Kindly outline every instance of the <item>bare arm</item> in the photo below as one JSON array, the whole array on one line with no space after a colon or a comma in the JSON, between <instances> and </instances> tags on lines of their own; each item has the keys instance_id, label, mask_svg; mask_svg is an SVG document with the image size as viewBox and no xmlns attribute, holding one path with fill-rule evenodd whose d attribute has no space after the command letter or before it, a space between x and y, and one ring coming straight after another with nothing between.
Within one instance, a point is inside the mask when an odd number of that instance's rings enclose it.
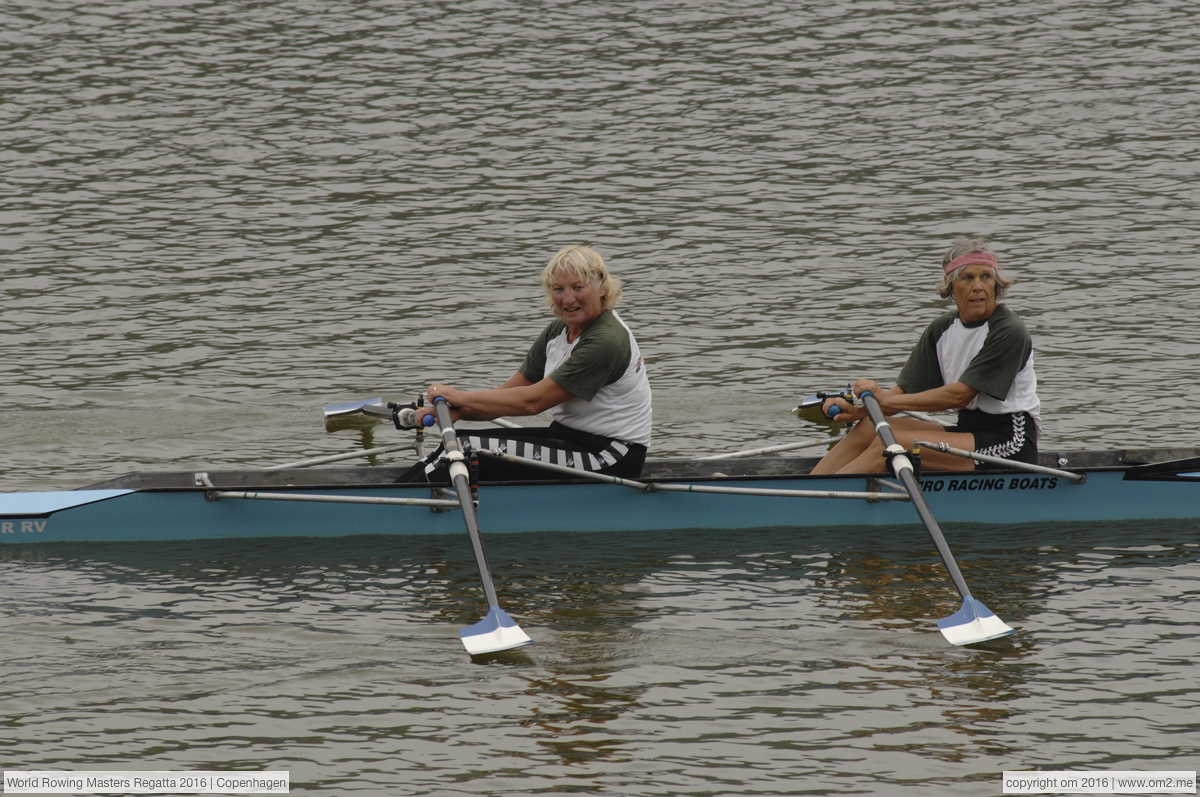
<instances>
[{"instance_id":1,"label":"bare arm","mask_svg":"<svg viewBox=\"0 0 1200 797\"><path fill-rule=\"evenodd\" d=\"M881 408L886 415L892 415L903 411L932 412L947 410L955 410L965 408L980 392L959 381L951 384L913 394L906 393L897 386L881 395L876 393Z\"/></svg>"},{"instance_id":2,"label":"bare arm","mask_svg":"<svg viewBox=\"0 0 1200 797\"><path fill-rule=\"evenodd\" d=\"M960 382L913 394L906 393L901 387L895 386L885 391L873 380L859 379L854 386L854 394L870 391L876 398L884 415L893 415L903 411L928 412L965 408L979 391ZM825 401L826 412L834 404L844 412L839 419L849 422L861 420L867 416L865 408L860 406L852 406L838 398Z\"/></svg>"},{"instance_id":3,"label":"bare arm","mask_svg":"<svg viewBox=\"0 0 1200 797\"><path fill-rule=\"evenodd\" d=\"M428 396L431 401L437 397L443 397L452 405L452 418L479 421L486 421L505 416L520 416L535 415L576 397L549 378L533 383L518 371L498 388L474 391L463 391L441 383L434 383L429 387Z\"/></svg>"}]
</instances>

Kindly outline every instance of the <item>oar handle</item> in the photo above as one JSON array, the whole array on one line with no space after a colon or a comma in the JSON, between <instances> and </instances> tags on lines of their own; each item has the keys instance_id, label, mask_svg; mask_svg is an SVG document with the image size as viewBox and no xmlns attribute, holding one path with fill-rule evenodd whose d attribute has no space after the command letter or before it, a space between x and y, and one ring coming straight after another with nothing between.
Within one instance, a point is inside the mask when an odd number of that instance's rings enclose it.
<instances>
[{"instance_id":1,"label":"oar handle","mask_svg":"<svg viewBox=\"0 0 1200 797\"><path fill-rule=\"evenodd\" d=\"M433 401L436 417L436 421L442 428L453 428L452 424L453 422L450 413L450 402L444 397L438 396ZM426 426L433 426L432 416L427 416L425 423Z\"/></svg>"},{"instance_id":2,"label":"oar handle","mask_svg":"<svg viewBox=\"0 0 1200 797\"><path fill-rule=\"evenodd\" d=\"M418 408L410 407L406 407L398 411L397 415L399 422L403 428L414 428L418 426L415 417ZM433 415L424 415L420 425L427 427L433 426L436 421Z\"/></svg>"}]
</instances>

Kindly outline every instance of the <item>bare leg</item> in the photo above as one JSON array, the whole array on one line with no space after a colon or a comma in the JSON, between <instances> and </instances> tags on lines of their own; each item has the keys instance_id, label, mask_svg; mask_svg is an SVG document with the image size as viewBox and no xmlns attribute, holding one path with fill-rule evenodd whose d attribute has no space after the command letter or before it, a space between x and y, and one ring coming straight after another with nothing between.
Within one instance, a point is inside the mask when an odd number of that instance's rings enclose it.
<instances>
[{"instance_id":1,"label":"bare leg","mask_svg":"<svg viewBox=\"0 0 1200 797\"><path fill-rule=\"evenodd\" d=\"M812 473L878 473L886 471L882 443L869 419L858 423L854 429L813 469ZM888 420L899 444L910 450L915 439L947 443L953 447L973 451L975 446L973 434L946 432L942 426L905 417L893 416ZM971 471L975 469L974 461L926 449L922 450L922 467L932 471Z\"/></svg>"},{"instance_id":2,"label":"bare leg","mask_svg":"<svg viewBox=\"0 0 1200 797\"><path fill-rule=\"evenodd\" d=\"M869 420L864 420L857 423L821 460L812 470L811 474L823 474L836 473L863 454L877 438L872 425Z\"/></svg>"}]
</instances>

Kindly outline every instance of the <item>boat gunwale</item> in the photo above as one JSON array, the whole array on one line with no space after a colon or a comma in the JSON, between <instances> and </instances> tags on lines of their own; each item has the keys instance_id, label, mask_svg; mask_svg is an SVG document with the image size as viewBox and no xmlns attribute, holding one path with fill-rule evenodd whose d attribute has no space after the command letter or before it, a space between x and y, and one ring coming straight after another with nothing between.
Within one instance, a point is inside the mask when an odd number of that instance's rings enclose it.
<instances>
[{"instance_id":1,"label":"boat gunwale","mask_svg":"<svg viewBox=\"0 0 1200 797\"><path fill-rule=\"evenodd\" d=\"M129 489L138 492L203 492L211 490L275 491L326 490L432 489L445 485L418 482L402 483L394 481L409 465L303 468L277 470L249 469L134 472L76 489L80 490ZM734 484L748 482L810 481L816 483L829 480L850 478L887 479L891 474L812 474L808 472L820 460L816 457L759 457L723 460L702 460L687 458L647 460L649 474L638 478L645 484L684 482ZM1141 449L1042 452L1041 465L1082 473L1121 472L1147 465L1156 465L1200 457L1200 449L1185 448ZM563 478L539 480L483 481L481 487L606 485L593 480ZM1006 476L1028 473L1019 469L990 468L976 471L924 471L922 478ZM205 472L213 486L195 484L195 473ZM1072 460L1085 463L1071 468ZM1057 464L1065 457L1066 465Z\"/></svg>"}]
</instances>

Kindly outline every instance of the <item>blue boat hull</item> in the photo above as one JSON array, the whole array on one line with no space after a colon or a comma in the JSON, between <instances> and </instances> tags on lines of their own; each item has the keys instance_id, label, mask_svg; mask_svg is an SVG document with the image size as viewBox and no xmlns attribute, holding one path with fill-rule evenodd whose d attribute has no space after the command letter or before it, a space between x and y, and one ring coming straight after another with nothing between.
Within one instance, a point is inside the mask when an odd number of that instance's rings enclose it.
<instances>
[{"instance_id":1,"label":"blue boat hull","mask_svg":"<svg viewBox=\"0 0 1200 797\"><path fill-rule=\"evenodd\" d=\"M463 534L462 518L457 511L434 511L426 507L240 500L208 500L204 489L104 490L0 496L0 544L96 541L184 540L278 537ZM486 535L542 531L600 532L699 529L821 528L835 526L895 526L919 523L913 506L906 502L656 492L649 494L613 485L589 483L484 484L480 489L479 522ZM921 481L932 511L941 523L975 525L1180 519L1200 519L1200 486L1191 479L1129 479L1125 470L1092 471L1080 486L1060 478L1017 474L927 474ZM869 488L867 477L794 477L711 481L751 488L863 491ZM429 498L430 488L405 485L302 490L310 494Z\"/></svg>"}]
</instances>

